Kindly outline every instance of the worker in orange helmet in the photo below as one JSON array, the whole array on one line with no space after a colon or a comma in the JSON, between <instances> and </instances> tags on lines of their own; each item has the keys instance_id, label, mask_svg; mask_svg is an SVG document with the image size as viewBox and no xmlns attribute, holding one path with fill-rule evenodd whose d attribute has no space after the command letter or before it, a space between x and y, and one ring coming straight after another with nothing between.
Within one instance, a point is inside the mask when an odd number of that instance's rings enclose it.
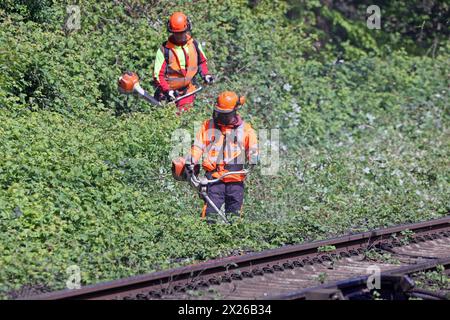
<instances>
[{"instance_id":1,"label":"worker in orange helmet","mask_svg":"<svg viewBox=\"0 0 450 320\"><path fill-rule=\"evenodd\" d=\"M217 178L229 171L241 171L246 163L253 167L258 161L258 146L256 133L250 124L245 122L236 112L245 102L245 97L240 97L235 93L228 90L219 94L213 113L212 119L204 121L199 131L196 135L194 143L191 148L190 155L185 161L191 169L198 164L203 155L202 165L208 179ZM245 174L232 174L210 185L208 189L208 195L214 204L219 208L225 203L225 214L231 217L240 217L244 194ZM217 213L206 201L202 211L202 219L206 218L208 223L214 223L217 218Z\"/></svg>"},{"instance_id":2,"label":"worker in orange helmet","mask_svg":"<svg viewBox=\"0 0 450 320\"><path fill-rule=\"evenodd\" d=\"M212 83L214 80L213 76L209 74L206 57L200 43L191 37L191 23L188 17L182 12L175 12L170 17L167 23L167 29L171 34L168 39L158 50L156 54L153 76L156 89L155 94L155 98L160 101L165 99L173 102L178 97L194 91L196 88L192 82L198 72L206 83ZM177 114L188 110L193 106L195 99L195 93L176 102L178 110Z\"/></svg>"}]
</instances>

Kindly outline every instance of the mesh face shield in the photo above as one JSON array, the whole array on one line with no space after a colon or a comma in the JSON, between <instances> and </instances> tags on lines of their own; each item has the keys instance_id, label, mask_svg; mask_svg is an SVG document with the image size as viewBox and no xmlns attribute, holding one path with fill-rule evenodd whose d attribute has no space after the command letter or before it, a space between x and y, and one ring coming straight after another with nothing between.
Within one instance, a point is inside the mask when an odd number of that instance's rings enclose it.
<instances>
[{"instance_id":1,"label":"mesh face shield","mask_svg":"<svg viewBox=\"0 0 450 320\"><path fill-rule=\"evenodd\" d=\"M187 42L188 38L187 36L187 32L174 32L172 35L172 37L173 41L177 44L183 44L183 45Z\"/></svg>"},{"instance_id":2,"label":"mesh face shield","mask_svg":"<svg viewBox=\"0 0 450 320\"><path fill-rule=\"evenodd\" d=\"M233 123L235 121L236 117L236 111L234 111L227 113L223 113L215 111L214 110L213 115L214 120L224 125L228 125Z\"/></svg>"}]
</instances>

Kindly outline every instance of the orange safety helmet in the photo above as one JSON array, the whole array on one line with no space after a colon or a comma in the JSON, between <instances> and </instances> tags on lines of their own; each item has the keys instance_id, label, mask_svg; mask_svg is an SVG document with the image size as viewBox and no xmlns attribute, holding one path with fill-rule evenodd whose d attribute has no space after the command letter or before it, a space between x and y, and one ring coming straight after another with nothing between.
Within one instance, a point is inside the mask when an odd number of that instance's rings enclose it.
<instances>
[{"instance_id":1,"label":"orange safety helmet","mask_svg":"<svg viewBox=\"0 0 450 320\"><path fill-rule=\"evenodd\" d=\"M229 91L225 91L220 94L217 99L217 103L214 109L216 111L220 113L229 113L234 111L238 109L239 107L240 106L244 104L246 100L244 96L238 96L235 92Z\"/></svg>"},{"instance_id":2,"label":"orange safety helmet","mask_svg":"<svg viewBox=\"0 0 450 320\"><path fill-rule=\"evenodd\" d=\"M167 23L167 28L168 32L173 33L183 32L187 31L191 31L191 24L190 20L184 13L180 12L174 12L170 17Z\"/></svg>"}]
</instances>

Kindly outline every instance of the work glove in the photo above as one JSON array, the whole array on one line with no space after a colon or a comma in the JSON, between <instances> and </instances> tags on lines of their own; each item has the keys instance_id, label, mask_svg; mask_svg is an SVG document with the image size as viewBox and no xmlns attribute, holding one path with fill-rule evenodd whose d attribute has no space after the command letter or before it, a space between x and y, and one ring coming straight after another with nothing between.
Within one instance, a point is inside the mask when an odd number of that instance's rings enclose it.
<instances>
[{"instance_id":1,"label":"work glove","mask_svg":"<svg viewBox=\"0 0 450 320\"><path fill-rule=\"evenodd\" d=\"M178 93L174 90L169 90L167 93L167 97L169 101L173 101L176 100L176 99L178 95Z\"/></svg>"},{"instance_id":2,"label":"work glove","mask_svg":"<svg viewBox=\"0 0 450 320\"><path fill-rule=\"evenodd\" d=\"M214 81L214 77L211 75L207 75L204 77L204 81L208 84L212 84Z\"/></svg>"}]
</instances>

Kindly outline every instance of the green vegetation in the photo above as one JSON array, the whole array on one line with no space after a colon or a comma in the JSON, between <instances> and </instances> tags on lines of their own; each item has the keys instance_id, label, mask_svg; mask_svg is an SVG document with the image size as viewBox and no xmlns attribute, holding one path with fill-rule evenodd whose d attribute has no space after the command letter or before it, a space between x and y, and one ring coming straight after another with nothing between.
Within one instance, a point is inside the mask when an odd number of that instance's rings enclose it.
<instances>
[{"instance_id":1,"label":"green vegetation","mask_svg":"<svg viewBox=\"0 0 450 320\"><path fill-rule=\"evenodd\" d=\"M442 21L433 12L449 10L447 4L436 1L386 1L381 30L367 30L363 7L350 4L345 12L339 1L326 1L330 6L323 6L320 1L129 1L125 0L107 1L79 0L81 23L79 31L65 27L66 4L61 1L6 1L0 3L0 297L7 298L9 292L25 285L42 284L53 289L64 288L67 279L66 268L74 264L80 266L82 285L143 273L247 250L258 250L401 223L435 218L448 214L450 207L449 73L450 68L448 30L436 27ZM173 146L172 133L177 128L187 129L193 134L194 123L209 117L214 99L223 89L232 89L249 96L241 114L258 129L280 128L280 169L277 176L262 175L259 171L248 178L243 221L232 226L220 225L208 226L199 219L201 200L185 185L171 179L169 154ZM202 41L213 73L218 75L218 82L199 96L194 110L178 118L173 109L157 109L136 98L119 95L116 89L117 78L124 69L138 72L144 87L150 89L151 73L154 54L166 37L165 20L174 10L183 10L192 18L195 37ZM423 2L434 8L427 11Z\"/></svg>"},{"instance_id":2,"label":"green vegetation","mask_svg":"<svg viewBox=\"0 0 450 320\"><path fill-rule=\"evenodd\" d=\"M318 248L318 252L320 253L324 253L329 252L336 250L336 247L332 245L328 245L326 246L322 246Z\"/></svg>"},{"instance_id":3,"label":"green vegetation","mask_svg":"<svg viewBox=\"0 0 450 320\"><path fill-rule=\"evenodd\" d=\"M445 271L445 267L441 265L438 265L435 271L421 272L414 274L414 280L417 288L428 290L435 292L438 292L450 298L450 279L448 275Z\"/></svg>"},{"instance_id":4,"label":"green vegetation","mask_svg":"<svg viewBox=\"0 0 450 320\"><path fill-rule=\"evenodd\" d=\"M364 256L366 260L390 264L400 264L400 261L392 256L392 254L388 252L383 252L382 250L370 249L364 252Z\"/></svg>"},{"instance_id":5,"label":"green vegetation","mask_svg":"<svg viewBox=\"0 0 450 320\"><path fill-rule=\"evenodd\" d=\"M400 232L399 237L398 235L394 233L391 237L392 239L397 241L403 245L407 245L410 244L414 237L414 232L410 230L405 230Z\"/></svg>"},{"instance_id":6,"label":"green vegetation","mask_svg":"<svg viewBox=\"0 0 450 320\"><path fill-rule=\"evenodd\" d=\"M324 272L322 272L318 275L317 275L316 279L320 284L324 284L327 280L328 278L328 274Z\"/></svg>"}]
</instances>

